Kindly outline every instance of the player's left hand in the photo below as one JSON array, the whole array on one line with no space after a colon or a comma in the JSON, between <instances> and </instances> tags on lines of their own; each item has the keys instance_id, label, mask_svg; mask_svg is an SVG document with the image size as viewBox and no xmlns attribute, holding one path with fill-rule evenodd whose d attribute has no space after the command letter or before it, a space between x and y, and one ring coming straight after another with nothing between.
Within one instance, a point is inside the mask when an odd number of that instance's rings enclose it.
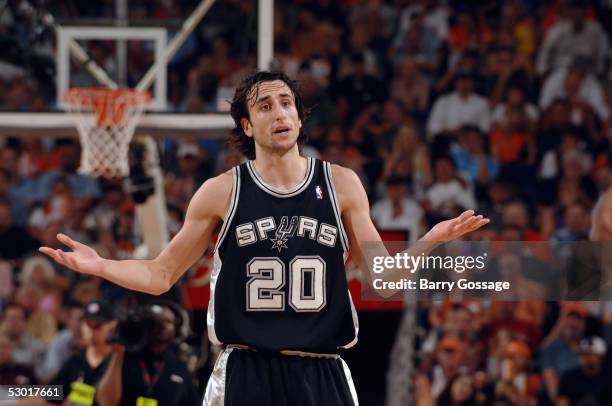
<instances>
[{"instance_id":1,"label":"player's left hand","mask_svg":"<svg viewBox=\"0 0 612 406\"><path fill-rule=\"evenodd\" d=\"M490 222L490 220L481 215L476 216L474 210L466 210L457 217L449 220L443 221L435 225L423 238L423 240L441 242L451 241L471 232L474 231Z\"/></svg>"}]
</instances>

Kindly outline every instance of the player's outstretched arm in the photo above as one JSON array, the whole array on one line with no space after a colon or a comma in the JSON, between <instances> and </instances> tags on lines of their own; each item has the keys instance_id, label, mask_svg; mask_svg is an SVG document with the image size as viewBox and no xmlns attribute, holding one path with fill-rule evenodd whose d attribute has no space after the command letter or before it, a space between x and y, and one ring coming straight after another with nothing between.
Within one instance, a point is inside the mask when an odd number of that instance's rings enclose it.
<instances>
[{"instance_id":1,"label":"player's outstretched arm","mask_svg":"<svg viewBox=\"0 0 612 406\"><path fill-rule=\"evenodd\" d=\"M388 252L381 242L381 238L370 217L370 209L367 195L360 180L354 171L333 164L332 173L342 213L343 223L347 231L351 247L351 255L358 261L372 264L370 256L389 256ZM456 239L489 223L489 219L485 218L481 215L475 215L474 210L466 210L458 217L438 223L417 242L405 252L409 255L427 254L439 244ZM398 279L406 270L389 271L379 276L384 280L393 281ZM361 247L363 243L381 243L372 245L372 250L363 253ZM396 292L380 292L391 295Z\"/></svg>"},{"instance_id":2,"label":"player's outstretched arm","mask_svg":"<svg viewBox=\"0 0 612 406\"><path fill-rule=\"evenodd\" d=\"M95 250L62 234L58 234L58 240L69 247L72 251L41 247L39 251L49 256L59 263L77 272L98 276L129 289L157 295L166 292L180 277L204 252L208 246L213 232L225 214L231 196L232 180L231 174L227 172L205 182L194 195L189 205L184 223L180 231L156 258L151 260L111 260L100 257Z\"/></svg>"}]
</instances>

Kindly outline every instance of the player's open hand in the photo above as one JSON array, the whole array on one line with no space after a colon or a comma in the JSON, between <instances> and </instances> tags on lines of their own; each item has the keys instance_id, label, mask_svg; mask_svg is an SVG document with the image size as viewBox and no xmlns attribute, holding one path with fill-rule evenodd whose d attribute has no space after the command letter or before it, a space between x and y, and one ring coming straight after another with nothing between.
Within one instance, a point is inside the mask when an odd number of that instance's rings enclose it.
<instances>
[{"instance_id":1,"label":"player's open hand","mask_svg":"<svg viewBox=\"0 0 612 406\"><path fill-rule=\"evenodd\" d=\"M474 210L466 210L459 216L449 220L443 221L437 224L428 232L424 238L426 240L440 242L445 242L453 240L478 229L491 221L481 215L476 216Z\"/></svg>"},{"instance_id":2,"label":"player's open hand","mask_svg":"<svg viewBox=\"0 0 612 406\"><path fill-rule=\"evenodd\" d=\"M103 268L103 259L99 256L95 250L88 246L73 240L66 235L61 233L57 235L58 240L70 248L73 252L66 252L59 249L54 249L47 247L40 247L39 251L49 256L60 264L78 272L86 274L101 275Z\"/></svg>"}]
</instances>

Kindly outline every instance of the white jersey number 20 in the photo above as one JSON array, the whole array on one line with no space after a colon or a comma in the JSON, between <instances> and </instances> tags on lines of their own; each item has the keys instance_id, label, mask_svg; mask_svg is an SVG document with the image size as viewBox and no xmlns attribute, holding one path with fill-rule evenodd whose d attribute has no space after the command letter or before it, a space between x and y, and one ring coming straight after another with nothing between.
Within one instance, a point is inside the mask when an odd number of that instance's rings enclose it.
<instances>
[{"instance_id":1,"label":"white jersey number 20","mask_svg":"<svg viewBox=\"0 0 612 406\"><path fill-rule=\"evenodd\" d=\"M285 292L280 290L285 286L285 264L277 257L255 257L247 265L247 276L251 278L246 284L247 306L247 311L285 311ZM320 256L296 256L289 264L289 304L296 312L316 312L322 309L326 304L325 277L326 268L325 263Z\"/></svg>"}]
</instances>

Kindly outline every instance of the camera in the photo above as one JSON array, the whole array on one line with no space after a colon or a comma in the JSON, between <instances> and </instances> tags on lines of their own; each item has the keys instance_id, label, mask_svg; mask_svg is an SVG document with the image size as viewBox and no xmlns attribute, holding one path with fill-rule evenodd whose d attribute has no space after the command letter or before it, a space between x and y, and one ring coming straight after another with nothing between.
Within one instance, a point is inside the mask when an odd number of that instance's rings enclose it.
<instances>
[{"instance_id":1,"label":"camera","mask_svg":"<svg viewBox=\"0 0 612 406\"><path fill-rule=\"evenodd\" d=\"M110 340L124 346L128 352L136 352L145 348L150 341L151 335L158 331L161 323L161 316L165 307L171 310L175 317L175 324L173 341L176 343L183 341L189 334L189 319L185 311L176 304L169 302L162 303L151 303L139 305L135 307L127 307L120 309L117 315L118 322L114 337Z\"/></svg>"}]
</instances>

